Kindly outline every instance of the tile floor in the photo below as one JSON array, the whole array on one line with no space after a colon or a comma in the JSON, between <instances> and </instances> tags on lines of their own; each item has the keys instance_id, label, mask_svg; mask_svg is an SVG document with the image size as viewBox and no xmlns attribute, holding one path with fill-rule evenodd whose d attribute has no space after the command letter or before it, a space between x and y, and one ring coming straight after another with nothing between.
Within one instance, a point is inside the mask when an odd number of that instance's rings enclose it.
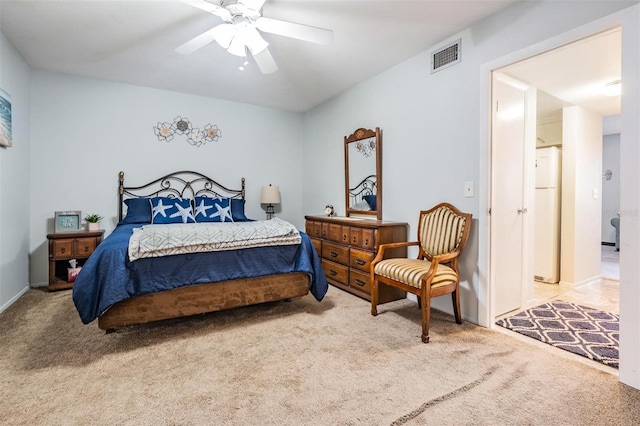
<instances>
[{"instance_id":1,"label":"tile floor","mask_svg":"<svg viewBox=\"0 0 640 426\"><path fill-rule=\"evenodd\" d=\"M601 273L602 278L599 282L573 289L560 286L556 284L550 284L534 282L534 300L530 306L534 306L545 301L559 299L566 301L585 305L594 308L614 313L619 313L619 252L615 251L615 247L611 246L602 246Z\"/></svg>"},{"instance_id":2,"label":"tile floor","mask_svg":"<svg viewBox=\"0 0 640 426\"><path fill-rule=\"evenodd\" d=\"M546 301L558 299L583 305L613 313L619 313L619 252L615 252L615 247L609 246L602 246L601 274L602 279L598 282L575 289L564 287L559 285L534 282L534 299L527 308L535 306ZM548 345L495 325L494 329L502 332L551 352L559 356L574 360L614 375L618 375L618 370L552 346ZM511 316L517 312L511 312L500 317Z\"/></svg>"}]
</instances>

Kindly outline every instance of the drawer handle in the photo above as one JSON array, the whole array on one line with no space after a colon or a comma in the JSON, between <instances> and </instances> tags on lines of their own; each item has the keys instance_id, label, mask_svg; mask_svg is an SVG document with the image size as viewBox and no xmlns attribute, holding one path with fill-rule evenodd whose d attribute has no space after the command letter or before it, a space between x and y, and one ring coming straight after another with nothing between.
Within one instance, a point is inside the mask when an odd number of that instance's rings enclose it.
<instances>
[{"instance_id":1,"label":"drawer handle","mask_svg":"<svg viewBox=\"0 0 640 426\"><path fill-rule=\"evenodd\" d=\"M353 237L353 243L356 243L356 237Z\"/></svg>"},{"instance_id":2,"label":"drawer handle","mask_svg":"<svg viewBox=\"0 0 640 426\"><path fill-rule=\"evenodd\" d=\"M333 270L329 270L330 275L334 276L337 275L337 271Z\"/></svg>"},{"instance_id":3,"label":"drawer handle","mask_svg":"<svg viewBox=\"0 0 640 426\"><path fill-rule=\"evenodd\" d=\"M368 238L365 238L365 245L369 245L369 241Z\"/></svg>"},{"instance_id":4,"label":"drawer handle","mask_svg":"<svg viewBox=\"0 0 640 426\"><path fill-rule=\"evenodd\" d=\"M61 253L65 253L66 252L66 248L64 247L61 248Z\"/></svg>"},{"instance_id":5,"label":"drawer handle","mask_svg":"<svg viewBox=\"0 0 640 426\"><path fill-rule=\"evenodd\" d=\"M358 265L365 265L366 263L366 261L358 258L356 258L355 261Z\"/></svg>"},{"instance_id":6,"label":"drawer handle","mask_svg":"<svg viewBox=\"0 0 640 426\"><path fill-rule=\"evenodd\" d=\"M337 257L338 255L338 253L334 251L330 251L330 255L333 257Z\"/></svg>"},{"instance_id":7,"label":"drawer handle","mask_svg":"<svg viewBox=\"0 0 640 426\"><path fill-rule=\"evenodd\" d=\"M85 246L84 249L85 253L89 251L89 246Z\"/></svg>"},{"instance_id":8,"label":"drawer handle","mask_svg":"<svg viewBox=\"0 0 640 426\"><path fill-rule=\"evenodd\" d=\"M347 236L345 235L343 235L343 241L346 241L347 240Z\"/></svg>"},{"instance_id":9,"label":"drawer handle","mask_svg":"<svg viewBox=\"0 0 640 426\"><path fill-rule=\"evenodd\" d=\"M360 279L355 279L355 283L359 285L360 286L365 286L366 284L366 282Z\"/></svg>"}]
</instances>

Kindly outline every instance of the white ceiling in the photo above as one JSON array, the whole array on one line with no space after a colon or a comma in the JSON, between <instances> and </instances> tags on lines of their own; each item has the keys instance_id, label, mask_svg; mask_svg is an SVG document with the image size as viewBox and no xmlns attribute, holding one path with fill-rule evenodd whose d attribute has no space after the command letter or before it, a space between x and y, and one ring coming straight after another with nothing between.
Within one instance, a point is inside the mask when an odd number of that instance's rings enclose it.
<instances>
[{"instance_id":1,"label":"white ceiling","mask_svg":"<svg viewBox=\"0 0 640 426\"><path fill-rule=\"evenodd\" d=\"M568 105L578 105L604 116L616 115L621 112L621 96L607 96L603 90L608 83L621 79L621 63L622 57L621 30L618 28L589 37L506 67L501 71L545 92L552 96L539 96L539 115L550 115Z\"/></svg>"},{"instance_id":2,"label":"white ceiling","mask_svg":"<svg viewBox=\"0 0 640 426\"><path fill-rule=\"evenodd\" d=\"M263 16L330 29L334 31L334 42L326 47L271 34L263 35L279 68L274 74L262 75L253 62L246 71L238 71L241 59L226 52L214 42L190 55L179 55L174 49L197 35L223 22L220 18L175 0L0 0L0 29L29 65L39 69L188 93L298 112L306 111L321 103L403 61L442 42L478 21L520 0L426 0L418 1L390 0L346 1L267 0L263 8Z\"/></svg>"}]
</instances>

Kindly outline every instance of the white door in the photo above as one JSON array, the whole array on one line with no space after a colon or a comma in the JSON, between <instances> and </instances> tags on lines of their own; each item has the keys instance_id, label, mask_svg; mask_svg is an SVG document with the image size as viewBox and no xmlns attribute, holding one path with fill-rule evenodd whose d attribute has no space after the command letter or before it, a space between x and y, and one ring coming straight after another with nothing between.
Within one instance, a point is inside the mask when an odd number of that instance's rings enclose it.
<instances>
[{"instance_id":1,"label":"white door","mask_svg":"<svg viewBox=\"0 0 640 426\"><path fill-rule=\"evenodd\" d=\"M492 280L491 293L493 317L518 309L522 306L525 293L523 289L526 268L524 262L525 245L524 218L526 212L525 185L527 181L525 162L525 127L527 98L526 100L527 86L502 74L494 72L493 81L492 157L491 208L490 222L491 226L491 276Z\"/></svg>"}]
</instances>

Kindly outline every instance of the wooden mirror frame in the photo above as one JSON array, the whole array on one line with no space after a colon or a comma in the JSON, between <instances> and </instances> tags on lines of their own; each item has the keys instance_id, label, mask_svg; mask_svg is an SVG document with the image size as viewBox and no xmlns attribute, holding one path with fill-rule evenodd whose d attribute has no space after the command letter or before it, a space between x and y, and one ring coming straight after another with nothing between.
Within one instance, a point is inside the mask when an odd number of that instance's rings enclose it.
<instances>
[{"instance_id":1,"label":"wooden mirror frame","mask_svg":"<svg viewBox=\"0 0 640 426\"><path fill-rule=\"evenodd\" d=\"M380 128L376 127L375 131L369 129L359 128L353 134L344 137L345 163L345 211L348 218L351 214L363 215L375 215L378 220L382 220L382 140ZM375 150L375 158L376 168L375 166L376 207L376 211L364 211L351 209L350 195L351 191L349 180L349 145L365 139L371 138L375 138L376 147Z\"/></svg>"}]
</instances>

